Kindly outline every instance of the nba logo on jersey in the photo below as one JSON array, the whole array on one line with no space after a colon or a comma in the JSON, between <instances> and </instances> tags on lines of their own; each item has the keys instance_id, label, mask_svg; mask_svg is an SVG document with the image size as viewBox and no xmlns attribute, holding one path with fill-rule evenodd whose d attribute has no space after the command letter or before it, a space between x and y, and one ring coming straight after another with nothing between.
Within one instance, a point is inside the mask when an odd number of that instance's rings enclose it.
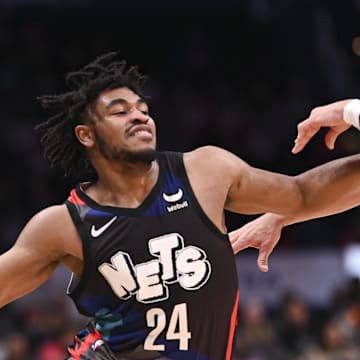
<instances>
[{"instance_id":1,"label":"nba logo on jersey","mask_svg":"<svg viewBox=\"0 0 360 360\"><path fill-rule=\"evenodd\" d=\"M135 295L138 302L149 303L161 301L168 299L169 295L169 286L177 282L184 290L196 290L202 287L209 279L211 272L211 265L204 250L195 246L184 246L184 241L182 236L177 233L173 233L150 239L148 243L149 252L155 259L134 265L129 253L119 251L111 257L111 264L107 263L102 264L97 268L107 281L116 295L125 301Z\"/></svg>"}]
</instances>

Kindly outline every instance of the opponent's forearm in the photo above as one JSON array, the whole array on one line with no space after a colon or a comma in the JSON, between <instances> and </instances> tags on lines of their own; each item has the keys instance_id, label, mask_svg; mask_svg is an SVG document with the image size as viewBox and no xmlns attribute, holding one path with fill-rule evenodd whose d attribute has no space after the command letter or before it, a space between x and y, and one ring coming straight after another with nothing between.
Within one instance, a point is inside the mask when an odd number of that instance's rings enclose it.
<instances>
[{"instance_id":1,"label":"opponent's forearm","mask_svg":"<svg viewBox=\"0 0 360 360\"><path fill-rule=\"evenodd\" d=\"M287 225L315 218L322 217L342 212L360 205L360 155L355 155L329 162L297 176L296 180L303 195L303 202L296 212L287 216L281 216L279 217L284 225Z\"/></svg>"}]
</instances>

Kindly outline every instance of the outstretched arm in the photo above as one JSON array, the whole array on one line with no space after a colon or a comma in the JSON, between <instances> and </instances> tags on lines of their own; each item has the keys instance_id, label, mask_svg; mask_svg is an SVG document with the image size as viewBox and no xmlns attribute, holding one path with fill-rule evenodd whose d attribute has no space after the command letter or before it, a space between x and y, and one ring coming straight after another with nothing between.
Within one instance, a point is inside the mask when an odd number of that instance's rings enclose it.
<instances>
[{"instance_id":1,"label":"outstretched arm","mask_svg":"<svg viewBox=\"0 0 360 360\"><path fill-rule=\"evenodd\" d=\"M233 160L224 153L224 162L230 161L228 166L231 170L228 175L231 182L225 205L226 209L234 212L251 214L271 212L296 217L318 217L325 216L331 213L338 212L360 203L360 154L342 158L323 164L294 177L288 176L254 168L235 159Z\"/></svg>"},{"instance_id":2,"label":"outstretched arm","mask_svg":"<svg viewBox=\"0 0 360 360\"><path fill-rule=\"evenodd\" d=\"M313 137L322 127L327 127L329 128L325 136L325 144L330 150L334 149L336 138L342 133L349 129L352 125L359 128L360 101L356 99L347 99L345 100L339 101L326 105L317 107L312 110L308 118L298 124L298 132L292 152L295 154L303 150L303 149Z\"/></svg>"},{"instance_id":3,"label":"outstretched arm","mask_svg":"<svg viewBox=\"0 0 360 360\"><path fill-rule=\"evenodd\" d=\"M244 249L251 247L259 249L258 264L259 269L264 272L268 271L268 259L280 238L282 229L288 225L308 220L327 216L345 211L360 205L360 186L358 186L360 179L360 167L359 162L360 156L358 155L331 162L334 166L333 171L329 171L328 176L325 171L321 176L328 177L330 187L334 190L329 190L328 197L328 201L324 201L321 206L307 206L300 208L298 212L288 215L282 215L270 213L264 215L250 222L229 234L232 247L235 254ZM319 181L320 188L316 186L312 189L305 191L313 192L315 196L316 192L322 192L321 185ZM306 176L313 174L316 176L316 170L314 169L300 176ZM337 163L343 169L337 175ZM351 184L349 187L342 187L349 179Z\"/></svg>"},{"instance_id":4,"label":"outstretched arm","mask_svg":"<svg viewBox=\"0 0 360 360\"><path fill-rule=\"evenodd\" d=\"M305 206L299 207L298 211L292 214L282 215L268 213L260 217L229 234L234 253L249 247L259 248L258 265L261 271L268 271L268 258L279 240L283 227L295 223L338 213L360 205L359 169L358 156L354 156L329 163L329 169L327 164L321 168L311 170L297 177L305 186L303 191L309 194L310 201L305 201ZM333 149L338 136L352 126L360 129L360 99L348 99L315 108L311 111L309 118L298 124L298 134L292 152L299 153L322 127L328 127L329 129L325 137L325 144L329 149ZM314 181L306 182L309 177L314 176ZM320 201L315 199L319 197Z\"/></svg>"},{"instance_id":5,"label":"outstretched arm","mask_svg":"<svg viewBox=\"0 0 360 360\"><path fill-rule=\"evenodd\" d=\"M61 232L61 219L63 219L64 210L63 206L55 206L46 209L34 216L24 228L15 244L11 249L0 256L0 282L1 286L0 297L0 308L12 301L30 292L47 280L56 268L64 255L61 250L61 242L58 236Z\"/></svg>"},{"instance_id":6,"label":"outstretched arm","mask_svg":"<svg viewBox=\"0 0 360 360\"><path fill-rule=\"evenodd\" d=\"M360 205L360 155L354 155L327 163L321 166L308 171L295 177L296 181L300 184L301 191L305 194L303 204L299 206L295 212L281 215L277 214L266 214L258 218L239 229L234 231L229 234L234 253L236 253L246 248L251 247L259 249L258 265L261 271L268 271L268 259L273 249L276 245L281 235L282 228L288 225L345 211L354 207Z\"/></svg>"}]
</instances>

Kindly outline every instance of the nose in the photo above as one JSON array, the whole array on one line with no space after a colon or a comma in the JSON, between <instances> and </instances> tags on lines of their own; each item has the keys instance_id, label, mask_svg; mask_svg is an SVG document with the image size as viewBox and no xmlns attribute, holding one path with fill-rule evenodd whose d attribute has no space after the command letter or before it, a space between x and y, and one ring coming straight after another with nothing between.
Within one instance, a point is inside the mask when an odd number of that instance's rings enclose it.
<instances>
[{"instance_id":1,"label":"nose","mask_svg":"<svg viewBox=\"0 0 360 360\"><path fill-rule=\"evenodd\" d=\"M138 109L134 108L131 113L132 117L132 122L139 122L144 123L146 124L149 120L149 115L144 113Z\"/></svg>"}]
</instances>

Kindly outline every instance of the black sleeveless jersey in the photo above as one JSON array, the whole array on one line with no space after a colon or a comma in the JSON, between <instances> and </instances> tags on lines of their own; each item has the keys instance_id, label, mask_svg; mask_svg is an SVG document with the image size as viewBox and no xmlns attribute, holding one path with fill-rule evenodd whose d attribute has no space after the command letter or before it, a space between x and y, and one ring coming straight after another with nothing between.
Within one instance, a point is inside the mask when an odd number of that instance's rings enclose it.
<instances>
[{"instance_id":1,"label":"black sleeveless jersey","mask_svg":"<svg viewBox=\"0 0 360 360\"><path fill-rule=\"evenodd\" d=\"M234 257L227 235L222 234L203 212L191 188L183 162L183 154L163 151L159 157L159 176L156 184L144 202L137 208L123 208L99 205L87 196L80 186L73 190L66 204L82 240L84 259L83 275L76 283L74 278L69 285L68 292L81 314L95 318L96 323L104 338L120 359L226 360L230 360L239 300L237 276Z\"/></svg>"}]
</instances>

